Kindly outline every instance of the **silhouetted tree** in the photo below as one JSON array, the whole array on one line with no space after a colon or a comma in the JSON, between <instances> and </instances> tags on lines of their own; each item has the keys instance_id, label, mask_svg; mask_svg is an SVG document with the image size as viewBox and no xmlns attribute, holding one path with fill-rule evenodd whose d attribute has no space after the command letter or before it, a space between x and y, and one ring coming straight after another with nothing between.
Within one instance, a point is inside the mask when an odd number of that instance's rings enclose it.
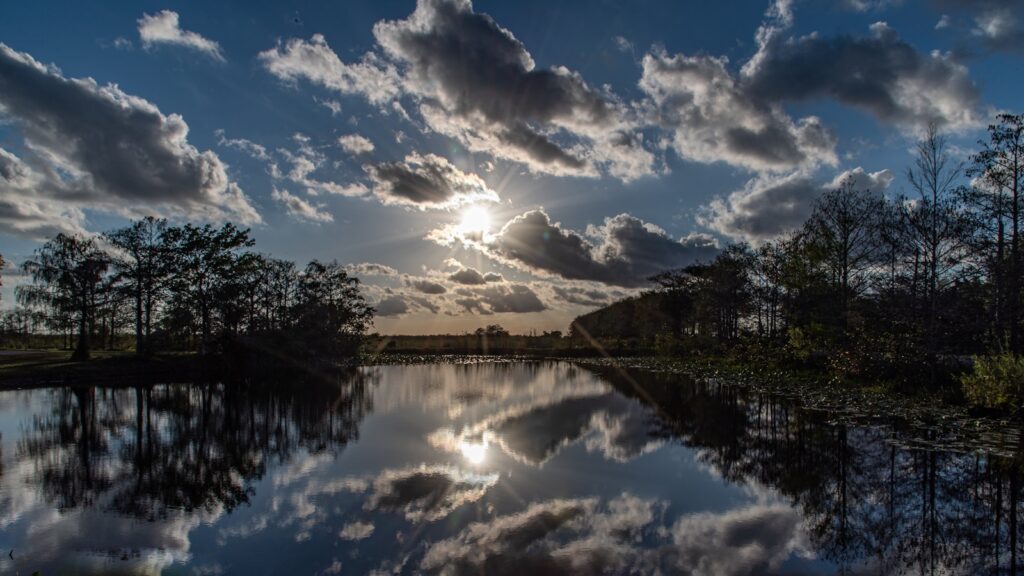
<instances>
[{"instance_id":1,"label":"silhouetted tree","mask_svg":"<svg viewBox=\"0 0 1024 576\"><path fill-rule=\"evenodd\" d=\"M151 334L154 309L162 295L167 279L171 272L170 261L172 255L168 250L168 245L165 235L168 229L166 220L147 217L128 226L104 234L106 239L116 250L111 258L114 268L125 292L130 295L134 303L135 349L137 354L149 354L148 340Z\"/></svg>"},{"instance_id":2,"label":"silhouetted tree","mask_svg":"<svg viewBox=\"0 0 1024 576\"><path fill-rule=\"evenodd\" d=\"M73 362L88 360L90 356L90 335L93 316L101 301L106 273L109 266L109 258L96 244L93 239L61 233L35 251L34 257L24 262L21 267L33 279L33 285L19 287L19 300L28 305L44 304L77 317L78 341L72 357Z\"/></svg>"}]
</instances>

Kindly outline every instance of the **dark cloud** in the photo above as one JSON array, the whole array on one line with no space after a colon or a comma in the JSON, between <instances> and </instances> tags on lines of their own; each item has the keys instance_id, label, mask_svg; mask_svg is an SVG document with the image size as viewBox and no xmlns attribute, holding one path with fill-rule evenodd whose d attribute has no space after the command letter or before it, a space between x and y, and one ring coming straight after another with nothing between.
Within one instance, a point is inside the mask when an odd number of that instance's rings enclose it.
<instances>
[{"instance_id":1,"label":"dark cloud","mask_svg":"<svg viewBox=\"0 0 1024 576\"><path fill-rule=\"evenodd\" d=\"M606 219L603 225L589 227L587 233L596 240L596 244L579 234L551 222L544 210L534 210L516 217L507 223L499 233L480 242L451 232L433 234L432 238L443 244L458 241L482 251L497 260L534 271L557 275L570 280L590 280L622 286L637 286L646 284L649 277L657 273L714 257L719 250L711 238L703 236L693 236L676 242L664 230L626 214Z\"/></svg>"},{"instance_id":2,"label":"dark cloud","mask_svg":"<svg viewBox=\"0 0 1024 576\"><path fill-rule=\"evenodd\" d=\"M388 296L380 301L375 307L376 315L382 317L395 317L403 315L409 311L409 307L405 299L400 296Z\"/></svg>"},{"instance_id":3,"label":"dark cloud","mask_svg":"<svg viewBox=\"0 0 1024 576\"><path fill-rule=\"evenodd\" d=\"M936 52L925 54L917 51L883 21L871 25L870 35L865 37L842 36L828 37L816 35L785 39L777 37L767 41L756 56L743 67L743 89L763 102L772 103L827 98L866 110L882 120L909 127L920 127L932 122L957 129L974 124L979 97L977 87L970 79L967 68L949 56Z\"/></svg>"},{"instance_id":4,"label":"dark cloud","mask_svg":"<svg viewBox=\"0 0 1024 576\"><path fill-rule=\"evenodd\" d=\"M528 286L516 284L495 284L484 287L474 288L461 288L455 291L463 297L454 302L468 311L475 311L482 314L505 313L527 313L545 311L547 308L537 294Z\"/></svg>"},{"instance_id":5,"label":"dark cloud","mask_svg":"<svg viewBox=\"0 0 1024 576\"><path fill-rule=\"evenodd\" d=\"M56 68L45 66L27 55L0 44L0 113L17 125L31 154L18 162L20 176L0 181L5 202L17 198L64 203L109 212L137 215L160 211L206 220L232 219L245 223L260 222L260 217L240 188L228 178L225 166L213 151L200 152L187 141L188 126L179 115L164 115L151 102L123 92L115 85L101 86L91 79L66 79ZM7 153L4 163L11 165L13 155ZM23 200L23 210L31 201Z\"/></svg>"},{"instance_id":6,"label":"dark cloud","mask_svg":"<svg viewBox=\"0 0 1024 576\"><path fill-rule=\"evenodd\" d=\"M408 279L408 285L422 293L436 295L445 293L447 290L443 284L427 279Z\"/></svg>"},{"instance_id":7,"label":"dark cloud","mask_svg":"<svg viewBox=\"0 0 1024 576\"><path fill-rule=\"evenodd\" d=\"M575 286L560 286L554 285L553 290L558 298L566 302L586 306L596 307L606 305L609 299L609 295L604 291L595 289L591 289Z\"/></svg>"},{"instance_id":8,"label":"dark cloud","mask_svg":"<svg viewBox=\"0 0 1024 576\"><path fill-rule=\"evenodd\" d=\"M498 201L498 196L478 175L461 171L444 158L433 154L422 155L413 152L402 161L390 162L363 166L373 184L373 192L384 204L397 204L421 208L449 208L462 204L483 201Z\"/></svg>"},{"instance_id":9,"label":"dark cloud","mask_svg":"<svg viewBox=\"0 0 1024 576\"><path fill-rule=\"evenodd\" d=\"M837 188L848 178L852 179L855 188L883 192L893 180L893 174L887 170L869 173L858 167L840 174L830 182L821 183L800 172L780 178L766 177L753 178L743 189L731 193L727 198L714 199L698 219L700 223L724 235L756 244L766 240L770 240L799 228L810 216L814 203L823 192Z\"/></svg>"},{"instance_id":10,"label":"dark cloud","mask_svg":"<svg viewBox=\"0 0 1024 576\"><path fill-rule=\"evenodd\" d=\"M728 59L708 56L669 55L662 50L646 54L642 61L643 71L639 86L650 97L652 122L672 131L672 147L681 157L702 162L721 161L756 170L778 170L800 165L835 164L834 138L815 116L794 121L779 107L766 102L744 87L726 67Z\"/></svg>"},{"instance_id":11,"label":"dark cloud","mask_svg":"<svg viewBox=\"0 0 1024 576\"><path fill-rule=\"evenodd\" d=\"M628 180L651 172L652 155L641 147L609 147L609 137L632 130L620 106L612 98L591 88L579 75L561 67L540 70L523 44L488 15L475 12L469 0L420 0L413 14L403 20L378 22L373 33L386 54L405 65L405 88L422 101L421 112L429 127L456 138L472 149L526 164L531 170L553 174L596 175L594 164L603 165L614 175ZM559 136L560 143L551 138L552 132Z\"/></svg>"},{"instance_id":12,"label":"dark cloud","mask_svg":"<svg viewBox=\"0 0 1024 576\"><path fill-rule=\"evenodd\" d=\"M443 518L460 506L479 499L497 482L498 474L475 474L447 466L422 467L382 472L373 482L373 491L363 507L368 510L380 510L402 512L409 521L435 521Z\"/></svg>"},{"instance_id":13,"label":"dark cloud","mask_svg":"<svg viewBox=\"0 0 1024 576\"><path fill-rule=\"evenodd\" d=\"M467 267L459 270L449 275L448 279L454 282L465 285L481 285L490 282L500 282L504 280L501 274L490 272L483 274L479 271L471 267Z\"/></svg>"}]
</instances>

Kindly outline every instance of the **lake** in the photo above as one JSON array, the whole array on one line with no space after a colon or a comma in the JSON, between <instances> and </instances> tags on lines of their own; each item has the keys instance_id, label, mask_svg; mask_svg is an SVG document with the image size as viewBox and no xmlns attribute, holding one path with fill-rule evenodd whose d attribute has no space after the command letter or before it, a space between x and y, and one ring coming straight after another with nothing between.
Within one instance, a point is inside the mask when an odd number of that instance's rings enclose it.
<instances>
[{"instance_id":1,"label":"lake","mask_svg":"<svg viewBox=\"0 0 1024 576\"><path fill-rule=\"evenodd\" d=\"M673 375L553 362L485 362L364 367L340 380L309 382L278 375L262 383L175 384L141 387L64 387L0 392L0 573L330 574L397 573L501 574L616 573L768 574L1011 573L1019 557L1020 465L1010 458L912 448L915 432L898 421L845 424L822 412L797 409L791 401Z\"/></svg>"}]
</instances>

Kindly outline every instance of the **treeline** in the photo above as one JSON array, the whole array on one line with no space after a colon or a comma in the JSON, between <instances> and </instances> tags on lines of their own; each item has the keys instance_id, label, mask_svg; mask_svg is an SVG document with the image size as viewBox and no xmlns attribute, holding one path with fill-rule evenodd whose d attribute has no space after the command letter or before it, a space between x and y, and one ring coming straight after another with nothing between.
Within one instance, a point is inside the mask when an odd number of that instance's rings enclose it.
<instances>
[{"instance_id":1,"label":"treeline","mask_svg":"<svg viewBox=\"0 0 1024 576\"><path fill-rule=\"evenodd\" d=\"M336 263L311 262L301 271L294 263L255 253L249 231L228 223L221 226L169 225L166 220L149 217L93 238L60 233L34 252L20 267L32 282L15 288L19 307L7 313L8 338L45 332L75 340L72 360L88 360L94 342L112 347L118 334L134 334L134 350L142 356L165 350L187 350L207 354L251 350L288 358L333 360L355 354L374 313L359 291L359 282Z\"/></svg>"},{"instance_id":2,"label":"treeline","mask_svg":"<svg viewBox=\"0 0 1024 576\"><path fill-rule=\"evenodd\" d=\"M878 190L859 189L852 179L819 197L806 224L788 236L753 247L746 244L729 245L713 262L696 264L653 277L659 289L577 318L570 329L572 337L599 343L628 337L670 355L711 351L767 352L774 358L822 362L841 373L869 377L911 375L934 380L942 369L965 363L971 355L997 355L1015 371L1024 348L1023 290L1024 286L1024 197L1024 115L1000 115L978 150L963 164L952 157L946 141L933 127L917 145L915 161L905 175L911 194L888 198Z\"/></svg>"}]
</instances>

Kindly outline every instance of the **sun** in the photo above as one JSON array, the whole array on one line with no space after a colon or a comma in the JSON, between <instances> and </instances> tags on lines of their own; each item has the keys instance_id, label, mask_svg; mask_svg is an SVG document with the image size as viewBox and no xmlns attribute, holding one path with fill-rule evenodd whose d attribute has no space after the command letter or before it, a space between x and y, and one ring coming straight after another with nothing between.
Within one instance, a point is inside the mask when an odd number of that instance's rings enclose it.
<instances>
[{"instance_id":1,"label":"sun","mask_svg":"<svg viewBox=\"0 0 1024 576\"><path fill-rule=\"evenodd\" d=\"M488 446L486 440L479 443L471 442L464 440L460 440L458 444L458 448L464 458L470 463L475 465L479 465L485 460Z\"/></svg>"},{"instance_id":2,"label":"sun","mask_svg":"<svg viewBox=\"0 0 1024 576\"><path fill-rule=\"evenodd\" d=\"M469 234L485 234L490 230L491 222L491 217L487 210L482 206L471 206L464 211L458 228L464 233Z\"/></svg>"}]
</instances>

